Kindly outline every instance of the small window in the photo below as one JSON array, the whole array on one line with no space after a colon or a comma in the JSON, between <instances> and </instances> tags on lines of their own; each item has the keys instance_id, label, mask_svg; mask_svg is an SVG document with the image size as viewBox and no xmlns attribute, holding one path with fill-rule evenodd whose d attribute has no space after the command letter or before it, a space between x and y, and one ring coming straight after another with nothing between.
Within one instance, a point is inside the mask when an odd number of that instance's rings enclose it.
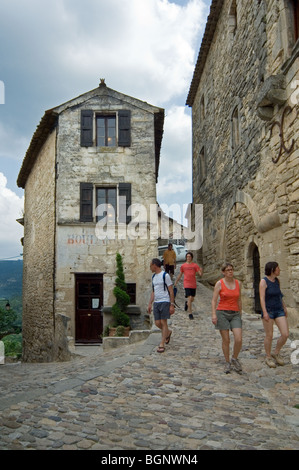
<instances>
[{"instance_id":1,"label":"small window","mask_svg":"<svg viewBox=\"0 0 299 470\"><path fill-rule=\"evenodd\" d=\"M92 110L81 110L81 135L80 142L82 147L90 147L94 146L101 147L113 147L117 146L122 147L131 147L131 110L119 110L116 114L101 113L97 113Z\"/></svg>"},{"instance_id":2,"label":"small window","mask_svg":"<svg viewBox=\"0 0 299 470\"><path fill-rule=\"evenodd\" d=\"M235 151L237 150L240 144L240 126L239 111L238 107L236 107L233 112L232 117L232 150Z\"/></svg>"},{"instance_id":3,"label":"small window","mask_svg":"<svg viewBox=\"0 0 299 470\"><path fill-rule=\"evenodd\" d=\"M131 221L130 208L131 204L131 183L119 183L118 186L97 186L92 183L80 183L80 222L90 222L99 221L107 217L114 217L113 223L120 223L129 224ZM106 208L102 206L105 204Z\"/></svg>"},{"instance_id":4,"label":"small window","mask_svg":"<svg viewBox=\"0 0 299 470\"><path fill-rule=\"evenodd\" d=\"M130 299L130 304L135 305L136 305L136 284L134 283L128 283L126 284L127 290L127 294L129 295Z\"/></svg>"},{"instance_id":5,"label":"small window","mask_svg":"<svg viewBox=\"0 0 299 470\"><path fill-rule=\"evenodd\" d=\"M237 7L236 0L233 0L231 4L230 10L229 13L229 21L228 25L229 29L229 34L232 40L234 38L236 33L237 27Z\"/></svg>"},{"instance_id":6,"label":"small window","mask_svg":"<svg viewBox=\"0 0 299 470\"><path fill-rule=\"evenodd\" d=\"M105 116L99 115L96 118L96 138L97 146L103 146L112 147L116 146L116 117L109 115Z\"/></svg>"},{"instance_id":7,"label":"small window","mask_svg":"<svg viewBox=\"0 0 299 470\"><path fill-rule=\"evenodd\" d=\"M96 206L97 208L102 205L106 205L108 211L101 211L100 215L97 210L96 220L98 221L104 219L106 216L114 218L113 222L115 223L117 215L117 188L110 188L105 187L101 188L96 188L96 199L97 197Z\"/></svg>"},{"instance_id":8,"label":"small window","mask_svg":"<svg viewBox=\"0 0 299 470\"><path fill-rule=\"evenodd\" d=\"M206 178L206 163L205 150L203 147L199 155L199 180L200 184L204 182Z\"/></svg>"},{"instance_id":9,"label":"small window","mask_svg":"<svg viewBox=\"0 0 299 470\"><path fill-rule=\"evenodd\" d=\"M204 122L205 116L205 98L203 95L200 102L200 123L202 124Z\"/></svg>"},{"instance_id":10,"label":"small window","mask_svg":"<svg viewBox=\"0 0 299 470\"><path fill-rule=\"evenodd\" d=\"M294 36L295 42L298 40L299 36L299 4L298 0L292 0L291 2L292 6L294 22Z\"/></svg>"}]
</instances>

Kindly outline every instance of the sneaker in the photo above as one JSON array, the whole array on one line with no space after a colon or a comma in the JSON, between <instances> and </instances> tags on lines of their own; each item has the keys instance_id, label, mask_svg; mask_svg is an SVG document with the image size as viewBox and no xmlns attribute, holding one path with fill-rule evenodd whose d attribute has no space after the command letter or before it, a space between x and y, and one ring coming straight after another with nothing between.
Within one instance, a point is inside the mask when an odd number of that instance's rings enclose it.
<instances>
[{"instance_id":1,"label":"sneaker","mask_svg":"<svg viewBox=\"0 0 299 470\"><path fill-rule=\"evenodd\" d=\"M269 357L267 357L265 362L267 362L265 363L269 366L268 367L272 368L276 368L276 365L274 361Z\"/></svg>"},{"instance_id":2,"label":"sneaker","mask_svg":"<svg viewBox=\"0 0 299 470\"><path fill-rule=\"evenodd\" d=\"M238 359L232 358L231 360L231 364L233 368L236 372L240 372L242 371L242 367Z\"/></svg>"},{"instance_id":3,"label":"sneaker","mask_svg":"<svg viewBox=\"0 0 299 470\"><path fill-rule=\"evenodd\" d=\"M230 362L226 362L224 369L224 371L227 375L228 374L231 372L231 364Z\"/></svg>"},{"instance_id":4,"label":"sneaker","mask_svg":"<svg viewBox=\"0 0 299 470\"><path fill-rule=\"evenodd\" d=\"M189 314L189 319L192 320L194 319L193 314Z\"/></svg>"},{"instance_id":5,"label":"sneaker","mask_svg":"<svg viewBox=\"0 0 299 470\"><path fill-rule=\"evenodd\" d=\"M187 311L188 309L188 305L186 300L185 303L184 310Z\"/></svg>"},{"instance_id":6,"label":"sneaker","mask_svg":"<svg viewBox=\"0 0 299 470\"><path fill-rule=\"evenodd\" d=\"M272 353L271 355L275 360L278 365L282 366L286 365L285 364L283 360L279 354L276 354Z\"/></svg>"}]
</instances>

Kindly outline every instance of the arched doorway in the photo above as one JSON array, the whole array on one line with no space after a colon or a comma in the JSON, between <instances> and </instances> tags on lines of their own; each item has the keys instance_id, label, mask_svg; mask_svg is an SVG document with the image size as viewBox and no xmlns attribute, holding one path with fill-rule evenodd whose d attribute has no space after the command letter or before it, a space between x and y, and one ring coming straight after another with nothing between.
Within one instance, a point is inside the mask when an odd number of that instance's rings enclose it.
<instances>
[{"instance_id":1,"label":"arched doorway","mask_svg":"<svg viewBox=\"0 0 299 470\"><path fill-rule=\"evenodd\" d=\"M254 243L254 246L252 252L253 277L254 297L254 309L255 313L261 314L261 308L259 292L260 276L260 257L258 248Z\"/></svg>"}]
</instances>

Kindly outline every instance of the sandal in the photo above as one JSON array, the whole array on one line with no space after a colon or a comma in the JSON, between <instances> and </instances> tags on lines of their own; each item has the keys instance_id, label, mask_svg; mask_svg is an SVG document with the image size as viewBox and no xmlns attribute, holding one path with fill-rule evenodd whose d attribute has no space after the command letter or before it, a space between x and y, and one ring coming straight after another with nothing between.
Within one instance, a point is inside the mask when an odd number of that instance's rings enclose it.
<instances>
[{"instance_id":1,"label":"sandal","mask_svg":"<svg viewBox=\"0 0 299 470\"><path fill-rule=\"evenodd\" d=\"M166 348L162 347L159 346L157 350L158 353L162 353L166 350L164 349Z\"/></svg>"},{"instance_id":2,"label":"sandal","mask_svg":"<svg viewBox=\"0 0 299 470\"><path fill-rule=\"evenodd\" d=\"M166 337L165 343L168 344L169 344L172 332L172 330L167 338Z\"/></svg>"}]
</instances>

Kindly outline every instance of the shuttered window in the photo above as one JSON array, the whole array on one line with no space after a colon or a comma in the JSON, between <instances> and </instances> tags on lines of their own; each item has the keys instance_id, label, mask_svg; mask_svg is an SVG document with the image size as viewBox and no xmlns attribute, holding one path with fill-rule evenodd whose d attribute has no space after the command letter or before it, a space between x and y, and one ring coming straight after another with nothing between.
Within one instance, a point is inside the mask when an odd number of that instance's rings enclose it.
<instances>
[{"instance_id":1,"label":"shuttered window","mask_svg":"<svg viewBox=\"0 0 299 470\"><path fill-rule=\"evenodd\" d=\"M119 183L118 192L116 187L96 187L91 183L80 183L80 222L90 222L97 221L106 216L108 214L95 214L93 207L94 190L96 191L95 196L97 207L103 204L107 204L113 208L116 218L119 209L118 218L119 223L129 224L131 220L131 216L128 215L128 210L131 205L131 183Z\"/></svg>"},{"instance_id":2,"label":"shuttered window","mask_svg":"<svg viewBox=\"0 0 299 470\"><path fill-rule=\"evenodd\" d=\"M118 111L118 137L116 131L116 115L102 114L97 114L91 110L81 110L81 146L86 147L90 147L94 145L102 147L109 147L113 146L128 147L131 145L131 114L130 110L122 110ZM94 134L93 129L96 125L95 140L95 144L93 136Z\"/></svg>"}]
</instances>

